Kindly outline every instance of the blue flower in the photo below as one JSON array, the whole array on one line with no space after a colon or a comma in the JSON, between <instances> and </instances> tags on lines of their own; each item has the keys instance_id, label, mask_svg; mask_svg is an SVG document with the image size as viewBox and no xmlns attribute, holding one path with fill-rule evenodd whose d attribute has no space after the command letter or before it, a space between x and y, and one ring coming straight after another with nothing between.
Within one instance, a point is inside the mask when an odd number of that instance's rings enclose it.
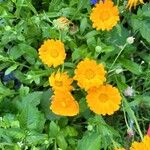
<instances>
[{"instance_id":1,"label":"blue flower","mask_svg":"<svg viewBox=\"0 0 150 150\"><path fill-rule=\"evenodd\" d=\"M0 72L0 79L5 86L8 82L13 80L14 82L14 89L16 89L16 90L20 88L21 84L21 82L16 78L14 73L16 73L14 71L10 73L7 75L5 75L5 72L7 68L6 68L1 71Z\"/></svg>"},{"instance_id":2,"label":"blue flower","mask_svg":"<svg viewBox=\"0 0 150 150\"><path fill-rule=\"evenodd\" d=\"M91 4L95 5L98 1L99 0L91 0Z\"/></svg>"}]
</instances>

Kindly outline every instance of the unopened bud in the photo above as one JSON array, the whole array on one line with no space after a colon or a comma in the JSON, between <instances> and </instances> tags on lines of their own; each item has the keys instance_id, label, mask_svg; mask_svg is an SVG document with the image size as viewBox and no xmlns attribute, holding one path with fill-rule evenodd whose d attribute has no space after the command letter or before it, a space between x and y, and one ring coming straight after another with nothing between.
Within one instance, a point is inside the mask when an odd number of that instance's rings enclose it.
<instances>
[{"instance_id":1,"label":"unopened bud","mask_svg":"<svg viewBox=\"0 0 150 150\"><path fill-rule=\"evenodd\" d=\"M124 95L130 97L134 95L134 91L132 87L128 86L126 90L125 88Z\"/></svg>"},{"instance_id":2,"label":"unopened bud","mask_svg":"<svg viewBox=\"0 0 150 150\"><path fill-rule=\"evenodd\" d=\"M115 70L116 74L119 74L124 71L123 70L122 68L118 68L117 70L116 68L116 72Z\"/></svg>"},{"instance_id":3,"label":"unopened bud","mask_svg":"<svg viewBox=\"0 0 150 150\"><path fill-rule=\"evenodd\" d=\"M90 132L91 131L93 130L93 126L92 125L88 125L87 128Z\"/></svg>"},{"instance_id":4,"label":"unopened bud","mask_svg":"<svg viewBox=\"0 0 150 150\"><path fill-rule=\"evenodd\" d=\"M102 47L100 46L96 46L95 49L96 52L99 53L102 51Z\"/></svg>"},{"instance_id":5,"label":"unopened bud","mask_svg":"<svg viewBox=\"0 0 150 150\"><path fill-rule=\"evenodd\" d=\"M133 135L134 137L134 132L130 127L127 131L128 136L130 139Z\"/></svg>"},{"instance_id":6,"label":"unopened bud","mask_svg":"<svg viewBox=\"0 0 150 150\"><path fill-rule=\"evenodd\" d=\"M136 39L132 36L130 37L128 37L126 41L128 44L133 44L134 43L134 39Z\"/></svg>"}]
</instances>

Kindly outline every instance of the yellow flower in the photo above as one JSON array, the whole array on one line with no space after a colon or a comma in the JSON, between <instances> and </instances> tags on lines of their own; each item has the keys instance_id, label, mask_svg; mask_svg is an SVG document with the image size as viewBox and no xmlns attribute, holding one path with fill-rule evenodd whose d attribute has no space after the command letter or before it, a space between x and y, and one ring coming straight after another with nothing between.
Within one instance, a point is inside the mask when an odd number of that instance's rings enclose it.
<instances>
[{"instance_id":1,"label":"yellow flower","mask_svg":"<svg viewBox=\"0 0 150 150\"><path fill-rule=\"evenodd\" d=\"M127 6L130 10L134 5L134 9L136 6L139 2L143 4L144 3L143 0L128 0Z\"/></svg>"},{"instance_id":2,"label":"yellow flower","mask_svg":"<svg viewBox=\"0 0 150 150\"><path fill-rule=\"evenodd\" d=\"M95 60L92 60L86 59L82 61L77 65L77 69L75 70L75 74L74 79L77 80L78 83L77 83L80 87L85 89L86 90L87 90L92 87L97 87L103 84L103 83L106 79L105 77L105 73L104 66L101 64L97 64Z\"/></svg>"},{"instance_id":3,"label":"yellow flower","mask_svg":"<svg viewBox=\"0 0 150 150\"><path fill-rule=\"evenodd\" d=\"M73 81L73 80L71 77L70 79L66 72L62 73L61 74L59 70L57 73L52 73L50 77L49 78L49 82L53 89L54 90L64 90L69 91L73 89L73 86L72 88L71 84Z\"/></svg>"},{"instance_id":4,"label":"yellow flower","mask_svg":"<svg viewBox=\"0 0 150 150\"><path fill-rule=\"evenodd\" d=\"M146 135L145 137L144 135L144 138L142 142L133 142L131 146L130 150L150 150L150 136Z\"/></svg>"},{"instance_id":5,"label":"yellow flower","mask_svg":"<svg viewBox=\"0 0 150 150\"><path fill-rule=\"evenodd\" d=\"M96 113L97 114L106 115L106 114L110 115L112 114L119 109L120 106L119 106L121 102L121 97L119 92L117 88L110 86L112 85L106 84L108 85L103 85L97 88L91 88L88 92L88 94L86 98L87 100L88 105L92 111Z\"/></svg>"},{"instance_id":6,"label":"yellow flower","mask_svg":"<svg viewBox=\"0 0 150 150\"><path fill-rule=\"evenodd\" d=\"M41 47L39 49L39 56L43 63L48 65L50 68L53 64L54 67L58 67L56 66L63 64L66 56L65 51L64 45L60 40L56 40L56 41L52 39L53 40L49 40L45 41L43 45L41 45Z\"/></svg>"},{"instance_id":7,"label":"yellow flower","mask_svg":"<svg viewBox=\"0 0 150 150\"><path fill-rule=\"evenodd\" d=\"M58 115L65 116L73 116L78 114L79 112L79 106L77 102L77 100L76 102L70 92L63 90L65 91L55 91L55 95L53 96L52 97L52 102L50 108L52 111L53 112Z\"/></svg>"},{"instance_id":8,"label":"yellow flower","mask_svg":"<svg viewBox=\"0 0 150 150\"><path fill-rule=\"evenodd\" d=\"M111 30L115 25L116 27L116 25L119 20L119 11L117 6L114 6L114 2L113 4L112 0L105 0L105 2L100 1L100 2L96 4L96 5L92 10L91 15L90 13L90 18L93 23L93 28L96 28L98 30Z\"/></svg>"}]
</instances>

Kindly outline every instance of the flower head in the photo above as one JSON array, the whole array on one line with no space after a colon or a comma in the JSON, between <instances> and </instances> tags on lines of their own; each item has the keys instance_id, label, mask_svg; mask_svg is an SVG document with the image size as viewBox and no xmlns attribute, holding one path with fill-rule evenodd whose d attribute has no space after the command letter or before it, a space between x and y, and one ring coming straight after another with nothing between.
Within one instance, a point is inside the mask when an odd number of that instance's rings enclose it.
<instances>
[{"instance_id":1,"label":"flower head","mask_svg":"<svg viewBox=\"0 0 150 150\"><path fill-rule=\"evenodd\" d=\"M139 2L143 4L144 3L143 0L128 0L127 7L127 8L132 9L130 8L134 7L134 9Z\"/></svg>"},{"instance_id":2,"label":"flower head","mask_svg":"<svg viewBox=\"0 0 150 150\"><path fill-rule=\"evenodd\" d=\"M60 40L46 40L43 45L39 48L39 56L43 63L48 65L50 68L51 66L58 67L56 66L60 65L64 63L65 56L66 57L64 45Z\"/></svg>"},{"instance_id":3,"label":"flower head","mask_svg":"<svg viewBox=\"0 0 150 150\"><path fill-rule=\"evenodd\" d=\"M77 102L77 100L76 102L70 92L63 90L65 91L57 91L59 90L55 91L55 95L53 96L52 97L52 102L50 108L52 111L53 112L58 115L65 116L73 116L78 114L79 112L79 106Z\"/></svg>"},{"instance_id":4,"label":"flower head","mask_svg":"<svg viewBox=\"0 0 150 150\"><path fill-rule=\"evenodd\" d=\"M110 115L112 114L119 109L120 106L119 106L121 102L121 97L119 92L117 88L110 86L112 85L106 84L108 85L103 85L97 88L91 88L88 92L88 94L86 98L87 100L88 105L91 110L97 114L106 115L106 114Z\"/></svg>"},{"instance_id":5,"label":"flower head","mask_svg":"<svg viewBox=\"0 0 150 150\"><path fill-rule=\"evenodd\" d=\"M116 25L119 20L119 11L117 6L114 6L114 2L113 4L112 0L105 0L105 2L101 1L98 3L96 5L92 10L91 15L90 13L90 18L93 23L93 28L96 28L98 30L111 30L115 25L116 27Z\"/></svg>"},{"instance_id":6,"label":"flower head","mask_svg":"<svg viewBox=\"0 0 150 150\"><path fill-rule=\"evenodd\" d=\"M63 17L60 17L57 19L53 21L54 27L55 27L60 30L67 30L68 29L70 24L72 24L72 22L68 19L67 18L62 16Z\"/></svg>"},{"instance_id":7,"label":"flower head","mask_svg":"<svg viewBox=\"0 0 150 150\"><path fill-rule=\"evenodd\" d=\"M130 148L130 150L150 150L150 136L146 135L145 137L144 135L144 138L142 142L133 142Z\"/></svg>"},{"instance_id":8,"label":"flower head","mask_svg":"<svg viewBox=\"0 0 150 150\"><path fill-rule=\"evenodd\" d=\"M97 87L103 84L103 83L106 79L105 77L105 73L104 66L101 64L97 64L95 60L92 60L86 59L82 61L77 65L77 69L75 70L75 74L74 79L77 80L78 83L77 83L80 87L85 89L86 90L87 90L92 87Z\"/></svg>"},{"instance_id":9,"label":"flower head","mask_svg":"<svg viewBox=\"0 0 150 150\"><path fill-rule=\"evenodd\" d=\"M61 74L59 70L57 73L52 73L50 77L49 78L49 82L53 89L54 90L64 90L68 91L72 90L73 86L72 88L71 84L73 81L73 80L71 77L70 79L66 72L62 73Z\"/></svg>"}]
</instances>

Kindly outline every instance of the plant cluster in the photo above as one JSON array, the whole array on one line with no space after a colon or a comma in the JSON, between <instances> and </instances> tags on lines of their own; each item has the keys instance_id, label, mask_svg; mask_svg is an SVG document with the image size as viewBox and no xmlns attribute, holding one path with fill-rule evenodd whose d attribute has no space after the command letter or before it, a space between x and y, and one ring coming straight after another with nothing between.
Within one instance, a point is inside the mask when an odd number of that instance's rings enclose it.
<instances>
[{"instance_id":1,"label":"plant cluster","mask_svg":"<svg viewBox=\"0 0 150 150\"><path fill-rule=\"evenodd\" d=\"M0 149L5 150L92 150L150 150L150 129L149 125L150 121L150 52L150 3L146 0L43 0L0 0L0 106Z\"/></svg>"}]
</instances>

